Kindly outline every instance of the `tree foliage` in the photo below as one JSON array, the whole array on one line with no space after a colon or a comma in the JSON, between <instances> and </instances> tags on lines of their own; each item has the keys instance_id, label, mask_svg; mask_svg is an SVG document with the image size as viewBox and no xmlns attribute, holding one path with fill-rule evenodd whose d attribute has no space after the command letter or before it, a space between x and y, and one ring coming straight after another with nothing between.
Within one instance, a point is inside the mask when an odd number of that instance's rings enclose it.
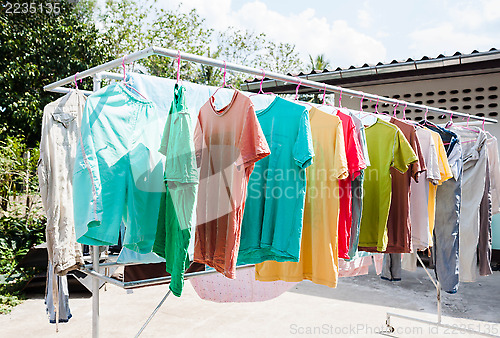
<instances>
[{"instance_id":1,"label":"tree foliage","mask_svg":"<svg viewBox=\"0 0 500 338\"><path fill-rule=\"evenodd\" d=\"M34 13L7 14L5 8L1 8L0 17L0 82L0 120L0 140L9 135L24 135L29 146L33 147L39 139L41 130L41 119L44 106L59 96L43 91L43 86L67 76L82 70L109 60L109 55L95 26L89 19L89 13L76 11L74 5L61 1L60 6L62 11L57 15L38 10ZM46 3L42 0L33 0L37 5ZM83 87L89 87L91 82L84 82Z\"/></svg>"},{"instance_id":2,"label":"tree foliage","mask_svg":"<svg viewBox=\"0 0 500 338\"><path fill-rule=\"evenodd\" d=\"M324 54L320 54L313 58L310 54L309 56L311 69L312 71L316 70L320 70L321 71L328 68L330 65L330 61L326 59L325 55Z\"/></svg>"},{"instance_id":3,"label":"tree foliage","mask_svg":"<svg viewBox=\"0 0 500 338\"><path fill-rule=\"evenodd\" d=\"M224 60L249 66L280 72L302 71L302 63L293 45L286 43L277 43L268 39L265 34L229 27L220 33L206 26L205 19L201 17L195 9L188 11L183 10L182 4L173 10L165 10L157 6L156 0L139 2L135 0L107 0L98 17L103 24L102 30L117 56L131 53L147 46L157 46ZM216 85L222 82L223 70L190 62L182 62L181 75L183 79L203 84ZM176 73L175 59L170 59L158 56L153 56L139 62L131 67L152 75L176 78ZM235 73L228 73L227 79L235 86L239 86L249 74Z\"/></svg>"}]
</instances>

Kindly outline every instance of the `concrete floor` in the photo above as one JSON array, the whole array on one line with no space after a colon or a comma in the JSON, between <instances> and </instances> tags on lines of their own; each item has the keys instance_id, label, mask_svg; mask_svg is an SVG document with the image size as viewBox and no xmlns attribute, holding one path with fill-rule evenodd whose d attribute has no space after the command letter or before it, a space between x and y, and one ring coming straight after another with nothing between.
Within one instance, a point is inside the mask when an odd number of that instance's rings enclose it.
<instances>
[{"instance_id":1,"label":"concrete floor","mask_svg":"<svg viewBox=\"0 0 500 338\"><path fill-rule=\"evenodd\" d=\"M415 273L403 272L403 280L399 282L390 282L382 280L373 273L365 276L342 278L337 289L332 289L305 281L273 300L257 303L232 303L220 304L201 300L187 281L182 298L169 297L140 337L163 337L167 336L184 337L254 337L321 336L364 337L379 336L384 326L387 311L433 321L437 320L435 289L421 267ZM461 284L459 292L455 295L443 294L443 323L470 328L500 335L500 271L491 276L482 277L475 283ZM73 295L69 301L73 317L68 323L60 324L60 332L55 334L55 325L49 324L44 311L44 303L42 298L31 298L13 310L11 314L0 316L0 337L91 337L91 298ZM167 285L136 289L132 293L108 284L107 290L101 289L100 326L101 337L119 336L124 337L133 337L168 290ZM392 323L396 330L393 334L381 334L393 337L464 337L475 336L454 330L438 329L434 326L393 317Z\"/></svg>"}]
</instances>

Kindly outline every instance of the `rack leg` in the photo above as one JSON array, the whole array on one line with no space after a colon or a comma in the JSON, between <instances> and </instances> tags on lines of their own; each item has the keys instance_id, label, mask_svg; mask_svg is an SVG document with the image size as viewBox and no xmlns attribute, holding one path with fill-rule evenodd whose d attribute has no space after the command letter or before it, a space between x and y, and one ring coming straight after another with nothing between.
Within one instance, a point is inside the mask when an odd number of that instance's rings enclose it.
<instances>
[{"instance_id":1,"label":"rack leg","mask_svg":"<svg viewBox=\"0 0 500 338\"><path fill-rule=\"evenodd\" d=\"M92 281L92 338L99 338L99 286L100 280L97 278L93 278ZM99 246L92 246L92 262L94 272L99 272Z\"/></svg>"},{"instance_id":2,"label":"rack leg","mask_svg":"<svg viewBox=\"0 0 500 338\"><path fill-rule=\"evenodd\" d=\"M441 324L441 288L440 283L441 282L437 281L437 288L436 286L437 292L437 311L438 321L437 319L438 324Z\"/></svg>"}]
</instances>

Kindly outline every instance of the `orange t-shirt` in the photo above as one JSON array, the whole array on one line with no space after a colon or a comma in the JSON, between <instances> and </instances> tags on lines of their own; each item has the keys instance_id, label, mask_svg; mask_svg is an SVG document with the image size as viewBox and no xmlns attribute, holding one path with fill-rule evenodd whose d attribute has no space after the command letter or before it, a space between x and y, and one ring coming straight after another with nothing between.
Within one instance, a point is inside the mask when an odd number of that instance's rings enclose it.
<instances>
[{"instance_id":1,"label":"orange t-shirt","mask_svg":"<svg viewBox=\"0 0 500 338\"><path fill-rule=\"evenodd\" d=\"M209 101L203 105L200 111L194 137L197 161L200 168L200 179L197 206L197 226L195 232L195 242L194 261L208 265L212 267L229 278L235 278L235 272L241 232L241 224L248 181L254 167L254 163L270 154L270 150L255 113L251 100L239 91L235 91L231 101L227 106L219 110L214 107L214 96L210 97Z\"/></svg>"}]
</instances>

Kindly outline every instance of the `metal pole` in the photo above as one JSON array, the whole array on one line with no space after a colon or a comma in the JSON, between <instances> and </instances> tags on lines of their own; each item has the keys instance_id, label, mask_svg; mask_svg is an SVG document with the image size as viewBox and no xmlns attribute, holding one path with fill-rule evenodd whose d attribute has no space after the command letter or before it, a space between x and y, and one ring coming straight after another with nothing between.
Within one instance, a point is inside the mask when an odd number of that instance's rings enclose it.
<instances>
[{"instance_id":1,"label":"metal pole","mask_svg":"<svg viewBox=\"0 0 500 338\"><path fill-rule=\"evenodd\" d=\"M437 281L437 311L438 321L437 319L438 324L441 324L441 288L440 283L441 282Z\"/></svg>"},{"instance_id":2,"label":"metal pole","mask_svg":"<svg viewBox=\"0 0 500 338\"><path fill-rule=\"evenodd\" d=\"M92 338L99 338L99 288L100 280L93 276L92 283ZM99 272L99 246L92 246L92 255L93 271Z\"/></svg>"},{"instance_id":3,"label":"metal pole","mask_svg":"<svg viewBox=\"0 0 500 338\"><path fill-rule=\"evenodd\" d=\"M418 318L403 315L392 313L387 313L387 317L396 317L404 319L411 321L414 321L427 324L452 330L452 332L457 331L488 337L494 337L499 338L500 336L484 332L474 330L463 327L459 325L451 325L440 323L438 323Z\"/></svg>"},{"instance_id":4,"label":"metal pole","mask_svg":"<svg viewBox=\"0 0 500 338\"><path fill-rule=\"evenodd\" d=\"M119 58L101 65L85 70L77 75L76 79L84 78L120 66L123 61L127 63L142 59L151 55L159 55L176 58L180 55L181 59L185 61L189 61L216 67L224 67L229 70L237 71L256 76L261 76L265 73L262 69L250 67L188 53L153 46L126 56L125 59ZM382 103L405 105L410 108L414 108L436 113L452 115L493 123L497 123L497 120L458 112L451 111L395 99L388 98L381 96L331 85L302 78L290 76L268 71L265 71L266 78L283 81L288 83L299 84L308 87L326 91L340 93L355 97L368 99L373 101L377 100ZM50 91L61 86L71 83L75 80L75 76L71 76L43 87L45 91Z\"/></svg>"},{"instance_id":5,"label":"metal pole","mask_svg":"<svg viewBox=\"0 0 500 338\"><path fill-rule=\"evenodd\" d=\"M43 87L44 91L52 91L54 88L66 85L67 84L72 83L76 80L85 78L113 68L121 66L122 62L129 63L149 56L153 54L153 47L149 47L142 50L125 56L125 61L121 57L111 61L95 67L86 70L78 73L76 76L74 75L69 76L61 80L52 83ZM96 90L94 86L94 91Z\"/></svg>"},{"instance_id":6,"label":"metal pole","mask_svg":"<svg viewBox=\"0 0 500 338\"><path fill-rule=\"evenodd\" d=\"M93 277L92 282L92 338L99 338L99 289L100 279ZM92 246L92 260L93 270L99 274L99 256L100 258L99 246ZM101 80L100 76L93 76L93 90L96 91L100 89L101 85Z\"/></svg>"},{"instance_id":7,"label":"metal pole","mask_svg":"<svg viewBox=\"0 0 500 338\"><path fill-rule=\"evenodd\" d=\"M285 75L278 73L265 71L265 76L272 79L279 80L290 83L299 84L307 87L339 93L359 98L363 98L384 103L404 105L425 111L427 109L431 112L466 117L488 122L497 123L497 120L480 117L473 115L441 109L413 103L401 100L398 100L377 95L331 85L302 78ZM152 47L155 54L176 58L180 55L182 60L195 62L221 68L224 67L227 69L254 75L257 76L262 76L264 73L262 69L254 68L219 60L169 49L158 47Z\"/></svg>"},{"instance_id":8,"label":"metal pole","mask_svg":"<svg viewBox=\"0 0 500 338\"><path fill-rule=\"evenodd\" d=\"M169 289L166 295L165 295L161 301L147 320L136 335L135 338L139 337L140 335L152 319L155 315L159 309L163 304L172 291L170 290Z\"/></svg>"}]
</instances>

